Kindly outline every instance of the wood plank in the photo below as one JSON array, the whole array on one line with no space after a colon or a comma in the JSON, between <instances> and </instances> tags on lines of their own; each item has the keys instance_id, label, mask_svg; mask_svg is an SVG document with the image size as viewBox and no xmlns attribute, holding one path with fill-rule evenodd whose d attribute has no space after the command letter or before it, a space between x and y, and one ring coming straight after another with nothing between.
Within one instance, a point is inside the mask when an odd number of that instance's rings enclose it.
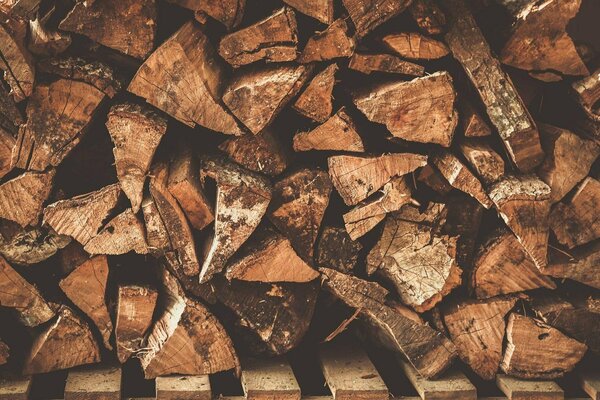
<instances>
[{"instance_id":1,"label":"wood plank","mask_svg":"<svg viewBox=\"0 0 600 400\"><path fill-rule=\"evenodd\" d=\"M32 381L32 379L30 376L20 377L16 377L2 376L0 379L0 400L24 400L28 399Z\"/></svg>"},{"instance_id":2,"label":"wood plank","mask_svg":"<svg viewBox=\"0 0 600 400\"><path fill-rule=\"evenodd\" d=\"M175 376L157 377L155 381L156 385L156 400L210 400L212 396L210 383L208 375L197 375L195 376Z\"/></svg>"},{"instance_id":3,"label":"wood plank","mask_svg":"<svg viewBox=\"0 0 600 400\"><path fill-rule=\"evenodd\" d=\"M592 400L600 400L600 370L595 371L582 371L579 376L581 383L582 389L589 395Z\"/></svg>"},{"instance_id":4,"label":"wood plank","mask_svg":"<svg viewBox=\"0 0 600 400\"><path fill-rule=\"evenodd\" d=\"M64 395L65 400L121 400L121 368L113 366L87 366L70 370L67 377Z\"/></svg>"},{"instance_id":5,"label":"wood plank","mask_svg":"<svg viewBox=\"0 0 600 400\"><path fill-rule=\"evenodd\" d=\"M547 400L564 399L564 392L560 386L554 381L528 381L519 379L502 374L498 374L496 377L496 382L501 391L511 400L527 400L534 398L537 400Z\"/></svg>"},{"instance_id":6,"label":"wood plank","mask_svg":"<svg viewBox=\"0 0 600 400\"><path fill-rule=\"evenodd\" d=\"M300 388L292 370L286 359L282 357L268 359L257 359L251 358L245 359L242 363L242 370L241 381L247 400L299 400L301 396Z\"/></svg>"},{"instance_id":7,"label":"wood plank","mask_svg":"<svg viewBox=\"0 0 600 400\"><path fill-rule=\"evenodd\" d=\"M319 351L319 357L325 379L335 400L349 400L353 399L370 400L389 399L389 393L385 384L375 367L360 346L352 342L339 340L322 346Z\"/></svg>"},{"instance_id":8,"label":"wood plank","mask_svg":"<svg viewBox=\"0 0 600 400\"><path fill-rule=\"evenodd\" d=\"M453 369L442 374L438 379L432 380L428 380L422 377L409 363L402 359L398 359L400 364L407 377L423 400L459 400L477 400L477 390L465 375L459 369Z\"/></svg>"}]
</instances>

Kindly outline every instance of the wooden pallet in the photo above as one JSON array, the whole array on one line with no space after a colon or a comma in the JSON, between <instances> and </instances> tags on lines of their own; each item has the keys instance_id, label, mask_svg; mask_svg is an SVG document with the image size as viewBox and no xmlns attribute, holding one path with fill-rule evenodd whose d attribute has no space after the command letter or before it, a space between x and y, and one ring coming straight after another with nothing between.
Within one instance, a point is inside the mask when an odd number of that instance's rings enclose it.
<instances>
[{"instance_id":1,"label":"wooden pallet","mask_svg":"<svg viewBox=\"0 0 600 400\"><path fill-rule=\"evenodd\" d=\"M5 377L0 380L0 400L110 400L127 399L184 400L193 399L206 400L217 398L228 400L384 400L388 399L407 400L454 400L499 399L522 400L588 399L600 400L600 371L581 372L577 375L580 393L572 396L555 381L525 381L498 374L496 382L497 393L482 394L478 387L457 367L444 374L440 379L428 381L420 378L411 365L402 360L397 360L384 371L374 355L365 351L357 343L342 340L322 345L317 351L314 366L299 366L310 369L310 373L321 372L325 385L316 393L305 390L297 378L302 372L284 357L269 359L242 359L242 373L238 383L222 382L212 376L182 376L160 377L153 381L145 381L146 386L153 384L152 395L136 395L131 389L135 383L125 390L128 374L122 372L121 366L87 366L46 376L23 377L15 378ZM43 389L43 385L62 383L62 394ZM237 393L231 393L234 386L239 388ZM390 389L391 384L401 389Z\"/></svg>"}]
</instances>

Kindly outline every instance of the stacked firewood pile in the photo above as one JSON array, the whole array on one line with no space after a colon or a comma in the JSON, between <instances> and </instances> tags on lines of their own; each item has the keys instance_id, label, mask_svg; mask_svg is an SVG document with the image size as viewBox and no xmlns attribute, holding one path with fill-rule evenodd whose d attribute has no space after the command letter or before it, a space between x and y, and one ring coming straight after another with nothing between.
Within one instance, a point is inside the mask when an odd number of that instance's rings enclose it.
<instances>
[{"instance_id":1,"label":"stacked firewood pile","mask_svg":"<svg viewBox=\"0 0 600 400\"><path fill-rule=\"evenodd\" d=\"M10 0L1 2L0 49L0 176L0 364L25 374L37 374L102 361L139 359L146 377L239 371L242 354L269 356L287 353L305 340L327 340L349 327L362 337L406 358L423 377L436 377L458 358L484 379L492 379L498 371L524 378L556 378L571 370L586 355L600 354L600 170L596 161L600 151L598 3L590 0L443 0L203 0Z\"/></svg>"}]
</instances>

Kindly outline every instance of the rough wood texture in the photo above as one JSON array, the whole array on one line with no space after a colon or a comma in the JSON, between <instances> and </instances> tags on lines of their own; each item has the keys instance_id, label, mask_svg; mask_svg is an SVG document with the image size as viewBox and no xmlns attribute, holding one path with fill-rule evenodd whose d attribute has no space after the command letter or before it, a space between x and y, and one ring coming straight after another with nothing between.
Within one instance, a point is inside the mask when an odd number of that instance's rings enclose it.
<instances>
[{"instance_id":1,"label":"rough wood texture","mask_svg":"<svg viewBox=\"0 0 600 400\"><path fill-rule=\"evenodd\" d=\"M560 251L552 252L549 264L541 271L545 274L557 278L574 280L600 290L600 275L596 272L600 261L600 247L598 241L594 243L568 252L568 256Z\"/></svg>"},{"instance_id":2,"label":"rough wood texture","mask_svg":"<svg viewBox=\"0 0 600 400\"><path fill-rule=\"evenodd\" d=\"M28 171L0 185L0 217L6 219L13 221L24 227L31 225L37 225L42 211L44 202L46 201L52 189L52 183L56 172L52 169L46 172Z\"/></svg>"},{"instance_id":3,"label":"rough wood texture","mask_svg":"<svg viewBox=\"0 0 600 400\"><path fill-rule=\"evenodd\" d=\"M193 127L197 124L218 132L235 135L239 135L243 133L233 117L228 113L220 101L225 76L223 67L218 62L215 52L206 36L194 22L187 22L174 34L149 56L137 72L128 87L129 91L146 99L146 101L187 125ZM154 82L162 82L159 87Z\"/></svg>"},{"instance_id":4,"label":"rough wood texture","mask_svg":"<svg viewBox=\"0 0 600 400\"><path fill-rule=\"evenodd\" d=\"M86 364L96 363L100 361L100 349L87 323L66 306L61 306L56 319L35 337L24 364L23 373L27 375L38 374L64 369Z\"/></svg>"},{"instance_id":5,"label":"rough wood texture","mask_svg":"<svg viewBox=\"0 0 600 400\"><path fill-rule=\"evenodd\" d=\"M507 176L493 186L490 190L489 194L500 216L515 235L532 259L537 267L541 268L547 264L548 236L549 232L548 217L550 210L550 187L533 174L519 177Z\"/></svg>"},{"instance_id":6,"label":"rough wood texture","mask_svg":"<svg viewBox=\"0 0 600 400\"><path fill-rule=\"evenodd\" d=\"M12 154L13 149L16 141L12 134L6 130L0 127L0 179L2 178L12 170L11 160ZM1 109L0 112L1 115Z\"/></svg>"},{"instance_id":7,"label":"rough wood texture","mask_svg":"<svg viewBox=\"0 0 600 400\"><path fill-rule=\"evenodd\" d=\"M354 53L350 59L348 66L350 69L367 74L374 72L382 72L399 74L416 77L424 75L424 67L420 65L409 62L395 56L387 54L364 54Z\"/></svg>"},{"instance_id":8,"label":"rough wood texture","mask_svg":"<svg viewBox=\"0 0 600 400\"><path fill-rule=\"evenodd\" d=\"M320 266L331 268L344 273L351 273L354 269L358 261L359 255L363 247L360 242L352 240L344 228L326 226L323 229L317 245L315 261Z\"/></svg>"},{"instance_id":9,"label":"rough wood texture","mask_svg":"<svg viewBox=\"0 0 600 400\"><path fill-rule=\"evenodd\" d=\"M304 84L309 78L312 68L307 66L288 64L259 67L242 72L233 77L223 95L223 101L231 111L252 133L257 134L269 125L282 108L299 92Z\"/></svg>"},{"instance_id":10,"label":"rough wood texture","mask_svg":"<svg viewBox=\"0 0 600 400\"><path fill-rule=\"evenodd\" d=\"M266 18L238 31L228 34L221 39L219 46L219 55L235 68L261 60L268 62L282 62L295 60L297 56L297 25L294 11L288 7L283 7Z\"/></svg>"},{"instance_id":11,"label":"rough wood texture","mask_svg":"<svg viewBox=\"0 0 600 400\"><path fill-rule=\"evenodd\" d=\"M390 50L402 57L415 60L435 60L449 55L449 49L444 43L430 37L414 32L404 32L402 33L390 34L383 37L382 40L383 44Z\"/></svg>"},{"instance_id":12,"label":"rough wood texture","mask_svg":"<svg viewBox=\"0 0 600 400\"><path fill-rule=\"evenodd\" d=\"M444 32L446 29L446 19L445 15L437 3L433 0L414 0L410 5L408 9L412 17L423 32L430 35L437 35Z\"/></svg>"},{"instance_id":13,"label":"rough wood texture","mask_svg":"<svg viewBox=\"0 0 600 400\"><path fill-rule=\"evenodd\" d=\"M115 158L115 165L120 184L124 192L130 201L134 212L138 213L142 201L144 184L156 149L167 130L167 121L156 113L149 107L130 103L121 103L110 108L106 125L114 145L113 153Z\"/></svg>"},{"instance_id":14,"label":"rough wood texture","mask_svg":"<svg viewBox=\"0 0 600 400\"><path fill-rule=\"evenodd\" d=\"M131 208L129 208L108 222L100 232L86 243L84 250L90 254L121 255L132 251L139 254L146 254L149 252L146 240L146 232L143 224L137 216L133 212Z\"/></svg>"},{"instance_id":15,"label":"rough wood texture","mask_svg":"<svg viewBox=\"0 0 600 400\"><path fill-rule=\"evenodd\" d=\"M584 391L589 395L592 400L598 400L600 397L600 373L592 371L585 371L580 373L581 386Z\"/></svg>"},{"instance_id":16,"label":"rough wood texture","mask_svg":"<svg viewBox=\"0 0 600 400\"><path fill-rule=\"evenodd\" d=\"M211 387L208 375L198 375L194 376L180 376L158 377L156 379L156 400L211 400L212 396Z\"/></svg>"},{"instance_id":17,"label":"rough wood texture","mask_svg":"<svg viewBox=\"0 0 600 400\"><path fill-rule=\"evenodd\" d=\"M332 63L316 75L310 82L299 96L292 107L299 113L317 122L323 123L331 116L333 109L332 99L332 94L335 83L335 75L338 70L337 64Z\"/></svg>"},{"instance_id":18,"label":"rough wood texture","mask_svg":"<svg viewBox=\"0 0 600 400\"><path fill-rule=\"evenodd\" d=\"M74 7L59 25L59 29L84 35L96 42L136 58L145 59L153 49L157 26L157 8L155 0L105 0L87 4L83 2L77 2Z\"/></svg>"},{"instance_id":19,"label":"rough wood texture","mask_svg":"<svg viewBox=\"0 0 600 400\"><path fill-rule=\"evenodd\" d=\"M73 270L68 276L61 280L59 285L62 290L72 302L92 320L97 327L103 339L104 345L107 349L112 350L112 345L110 342L113 326L108 310L105 299L109 268L107 257L104 255L99 255L91 258Z\"/></svg>"},{"instance_id":20,"label":"rough wood texture","mask_svg":"<svg viewBox=\"0 0 600 400\"><path fill-rule=\"evenodd\" d=\"M69 371L66 382L64 392L64 400L78 400L82 399L91 400L121 400L121 377L122 373L120 367L114 367L106 366L100 367L95 366L91 367L82 367Z\"/></svg>"},{"instance_id":21,"label":"rough wood texture","mask_svg":"<svg viewBox=\"0 0 600 400\"><path fill-rule=\"evenodd\" d=\"M403 81L383 84L357 94L354 99L354 103L358 108L370 121L384 124L393 136L406 140L423 143L435 143L446 147L450 146L458 120L458 114L454 106L456 95L451 76L446 72L437 72L425 77L417 78L407 82Z\"/></svg>"},{"instance_id":22,"label":"rough wood texture","mask_svg":"<svg viewBox=\"0 0 600 400\"><path fill-rule=\"evenodd\" d=\"M325 24L330 24L333 22L334 14L334 0L284 0L285 3L291 6L301 13L302 13L316 19Z\"/></svg>"},{"instance_id":23,"label":"rough wood texture","mask_svg":"<svg viewBox=\"0 0 600 400\"><path fill-rule=\"evenodd\" d=\"M564 392L560 386L554 381L530 381L522 380L503 374L498 374L496 378L496 384L509 399L516 400L535 398L546 400L564 400Z\"/></svg>"},{"instance_id":24,"label":"rough wood texture","mask_svg":"<svg viewBox=\"0 0 600 400\"><path fill-rule=\"evenodd\" d=\"M364 152L365 150L363 142L351 117L344 108L342 108L324 123L309 131L296 134L293 139L293 147L296 152L315 150L326 150L356 152ZM314 105L320 105L316 101Z\"/></svg>"},{"instance_id":25,"label":"rough wood texture","mask_svg":"<svg viewBox=\"0 0 600 400\"><path fill-rule=\"evenodd\" d=\"M431 164L427 164L418 171L417 176L417 180L420 186L421 183L427 186L434 191L442 195L446 195L453 190L453 187L449 185L446 179L442 176L438 170L434 168Z\"/></svg>"},{"instance_id":26,"label":"rough wood texture","mask_svg":"<svg viewBox=\"0 0 600 400\"><path fill-rule=\"evenodd\" d=\"M226 28L230 30L240 24L245 11L246 0L209 0L205 1L187 0L167 0L169 1L191 10L195 11L197 20L201 21L206 20L208 16L209 16L222 23Z\"/></svg>"},{"instance_id":27,"label":"rough wood texture","mask_svg":"<svg viewBox=\"0 0 600 400\"><path fill-rule=\"evenodd\" d=\"M0 395L7 400L28 400L31 388L32 381L32 377L26 376L19 377L7 376L3 376L0 380Z\"/></svg>"},{"instance_id":28,"label":"rough wood texture","mask_svg":"<svg viewBox=\"0 0 600 400\"><path fill-rule=\"evenodd\" d=\"M416 207L408 205L390 215L385 223L382 235L367 257L367 272L371 274L376 272L392 283L403 303L410 306L420 313L432 308L446 295L461 283L461 269L456 262L456 238L440 234L440 230L446 219L447 210L443 204L431 203L422 214Z\"/></svg>"},{"instance_id":29,"label":"rough wood texture","mask_svg":"<svg viewBox=\"0 0 600 400\"><path fill-rule=\"evenodd\" d=\"M333 184L344 201L348 205L355 205L377 191L393 178L407 174L427 164L427 156L407 153L395 153L378 156L332 156L328 158L329 174Z\"/></svg>"},{"instance_id":30,"label":"rough wood texture","mask_svg":"<svg viewBox=\"0 0 600 400\"><path fill-rule=\"evenodd\" d=\"M452 236L457 236L457 254L456 259L460 267L470 272L473 268L473 263L475 252L475 247L481 238L481 231L487 228L483 220L485 210L483 206L475 200L468 196L459 192L455 192L449 196L446 201L448 212L446 223L443 227L442 233Z\"/></svg>"},{"instance_id":31,"label":"rough wood texture","mask_svg":"<svg viewBox=\"0 0 600 400\"><path fill-rule=\"evenodd\" d=\"M532 379L551 379L560 377L573 369L575 365L583 356L587 349L585 345L564 335L559 331L534 319L512 313L509 317L506 333L508 343L501 364L502 370L508 374L521 378Z\"/></svg>"},{"instance_id":32,"label":"rough wood texture","mask_svg":"<svg viewBox=\"0 0 600 400\"><path fill-rule=\"evenodd\" d=\"M72 44L72 38L68 33L62 32L48 28L42 18L39 17L34 20L29 20L29 28L30 36L26 47L33 53L37 55L50 56L55 56L65 51Z\"/></svg>"},{"instance_id":33,"label":"rough wood texture","mask_svg":"<svg viewBox=\"0 0 600 400\"><path fill-rule=\"evenodd\" d=\"M20 33L13 30L10 26L10 20L8 20L6 25L0 25L0 52L2 55L0 62L0 70L4 71L3 77L10 88L10 94L16 103L25 99L31 95L33 90L35 73L35 68L33 60L29 52L25 47L24 38Z\"/></svg>"},{"instance_id":34,"label":"rough wood texture","mask_svg":"<svg viewBox=\"0 0 600 400\"><path fill-rule=\"evenodd\" d=\"M332 60L338 58L345 58L349 57L353 54L355 47L355 41L348 33L348 26L345 19L338 19L332 23L323 31L315 33L308 41L301 54L298 58L298 62L303 63Z\"/></svg>"},{"instance_id":35,"label":"rough wood texture","mask_svg":"<svg viewBox=\"0 0 600 400\"><path fill-rule=\"evenodd\" d=\"M402 12L410 5L410 1L402 0L342 0L343 4L351 18L356 30L356 34L359 38L363 37L378 26Z\"/></svg>"},{"instance_id":36,"label":"rough wood texture","mask_svg":"<svg viewBox=\"0 0 600 400\"><path fill-rule=\"evenodd\" d=\"M300 388L290 365L286 362L284 358L277 358L264 360L252 358L244 359L241 378L241 382L247 400L267 400L271 399L286 400L300 400L301 397Z\"/></svg>"},{"instance_id":37,"label":"rough wood texture","mask_svg":"<svg viewBox=\"0 0 600 400\"><path fill-rule=\"evenodd\" d=\"M465 400L477 400L477 390L469 380L460 370L456 369L448 371L434 380L428 380L419 375L415 369L403 360L398 360L402 369L411 383L415 388L419 394L421 399L426 400L430 399L435 400L437 399L442 400L458 399Z\"/></svg>"},{"instance_id":38,"label":"rough wood texture","mask_svg":"<svg viewBox=\"0 0 600 400\"><path fill-rule=\"evenodd\" d=\"M466 138L477 137L484 137L492 135L492 129L480 113L473 103L463 98L459 103L460 123L463 133Z\"/></svg>"},{"instance_id":39,"label":"rough wood texture","mask_svg":"<svg viewBox=\"0 0 600 400\"><path fill-rule=\"evenodd\" d=\"M499 61L492 56L490 49L474 19L463 0L451 0L445 3L447 14L449 18L449 30L445 37L447 43L451 50L453 55L463 67L477 90L486 108L487 113L492 123L496 128L512 160L521 171L526 172L530 171L540 164L543 160L544 155L541 146L536 126L508 75L502 71Z\"/></svg>"},{"instance_id":40,"label":"rough wood texture","mask_svg":"<svg viewBox=\"0 0 600 400\"><path fill-rule=\"evenodd\" d=\"M491 185L500 179L505 174L505 166L503 158L490 146L488 142L482 141L475 138L462 140L459 145L461 152L469 164L481 179L485 185Z\"/></svg>"},{"instance_id":41,"label":"rough wood texture","mask_svg":"<svg viewBox=\"0 0 600 400\"><path fill-rule=\"evenodd\" d=\"M573 93L580 106L591 120L596 120L600 119L598 115L597 101L600 99L600 70L596 70L588 76L578 81L576 81L571 85Z\"/></svg>"}]
</instances>

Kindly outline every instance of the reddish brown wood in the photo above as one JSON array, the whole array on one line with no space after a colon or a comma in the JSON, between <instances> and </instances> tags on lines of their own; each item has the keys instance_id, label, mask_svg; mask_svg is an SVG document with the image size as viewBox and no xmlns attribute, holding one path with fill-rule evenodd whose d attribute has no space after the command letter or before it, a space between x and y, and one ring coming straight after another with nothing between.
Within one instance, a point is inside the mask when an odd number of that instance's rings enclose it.
<instances>
[{"instance_id":1,"label":"reddish brown wood","mask_svg":"<svg viewBox=\"0 0 600 400\"><path fill-rule=\"evenodd\" d=\"M344 19L338 19L332 23L323 31L315 33L308 41L301 54L298 58L298 62L303 63L332 60L338 58L345 58L349 57L353 54L355 47L355 42L348 32L348 25Z\"/></svg>"},{"instance_id":2,"label":"reddish brown wood","mask_svg":"<svg viewBox=\"0 0 600 400\"><path fill-rule=\"evenodd\" d=\"M37 225L42 211L43 205L50 194L55 173L53 169L46 172L28 171L0 185L0 217L16 222L23 227L30 225Z\"/></svg>"},{"instance_id":3,"label":"reddish brown wood","mask_svg":"<svg viewBox=\"0 0 600 400\"><path fill-rule=\"evenodd\" d=\"M341 108L338 112L322 124L311 130L306 132L301 132L295 135L293 141L294 150L297 152L313 150L332 150L354 152L364 152L365 150L363 142L358 132L355 124L350 115L346 112L345 108Z\"/></svg>"},{"instance_id":4,"label":"reddish brown wood","mask_svg":"<svg viewBox=\"0 0 600 400\"><path fill-rule=\"evenodd\" d=\"M377 27L403 11L410 5L410 1L402 0L342 0L343 4L347 11L355 27L357 36L362 37Z\"/></svg>"},{"instance_id":5,"label":"reddish brown wood","mask_svg":"<svg viewBox=\"0 0 600 400\"><path fill-rule=\"evenodd\" d=\"M411 76L422 76L424 73L424 67L420 65L409 62L395 56L387 54L364 54L354 53L349 62L348 67L351 69L367 74L374 72L380 72L393 73Z\"/></svg>"},{"instance_id":6,"label":"reddish brown wood","mask_svg":"<svg viewBox=\"0 0 600 400\"><path fill-rule=\"evenodd\" d=\"M298 11L311 17L312 17L325 24L329 24L333 22L334 14L334 0L284 0L285 3L293 7Z\"/></svg>"},{"instance_id":7,"label":"reddish brown wood","mask_svg":"<svg viewBox=\"0 0 600 400\"><path fill-rule=\"evenodd\" d=\"M417 60L435 60L447 56L450 52L447 46L442 42L424 35L414 32L406 32L402 33L385 35L382 40L384 45L390 50L402 57Z\"/></svg>"},{"instance_id":8,"label":"reddish brown wood","mask_svg":"<svg viewBox=\"0 0 600 400\"><path fill-rule=\"evenodd\" d=\"M332 100L332 93L335 83L335 75L338 69L337 64L331 64L317 74L305 88L293 105L293 108L301 114L317 122L325 122L330 116L333 109Z\"/></svg>"}]
</instances>

